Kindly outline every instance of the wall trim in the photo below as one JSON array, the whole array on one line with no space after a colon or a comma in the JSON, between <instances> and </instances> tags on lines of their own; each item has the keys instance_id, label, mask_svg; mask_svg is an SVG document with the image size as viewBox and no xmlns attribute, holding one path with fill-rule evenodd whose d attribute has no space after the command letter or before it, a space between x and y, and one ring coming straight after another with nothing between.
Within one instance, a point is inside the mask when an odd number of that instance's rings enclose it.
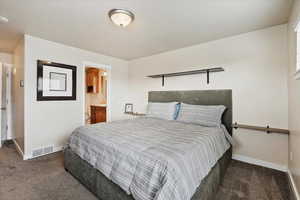
<instances>
[{"instance_id":1,"label":"wall trim","mask_svg":"<svg viewBox=\"0 0 300 200\"><path fill-rule=\"evenodd\" d=\"M287 166L283 165L281 165L270 162L260 160L246 156L238 154L233 154L232 157L232 159L248 163L261 166L268 168L269 168L285 172L288 172L288 170Z\"/></svg>"},{"instance_id":2,"label":"wall trim","mask_svg":"<svg viewBox=\"0 0 300 200\"><path fill-rule=\"evenodd\" d=\"M23 160L28 160L33 158L29 155L24 155L23 158Z\"/></svg>"},{"instance_id":3,"label":"wall trim","mask_svg":"<svg viewBox=\"0 0 300 200\"><path fill-rule=\"evenodd\" d=\"M12 139L13 142L15 146L17 151L22 157L24 160L24 154L22 150L19 145L15 139Z\"/></svg>"},{"instance_id":4,"label":"wall trim","mask_svg":"<svg viewBox=\"0 0 300 200\"><path fill-rule=\"evenodd\" d=\"M58 146L53 148L53 152L39 156L35 157L32 157L31 153L30 155L24 155L24 159L23 157L24 160L28 160L40 157L54 153L61 151L63 151L65 147L63 146Z\"/></svg>"},{"instance_id":5,"label":"wall trim","mask_svg":"<svg viewBox=\"0 0 300 200\"><path fill-rule=\"evenodd\" d=\"M296 198L296 200L300 200L300 198L299 193L297 188L292 174L290 170L288 170L287 173L289 178L290 184L291 187Z\"/></svg>"}]
</instances>

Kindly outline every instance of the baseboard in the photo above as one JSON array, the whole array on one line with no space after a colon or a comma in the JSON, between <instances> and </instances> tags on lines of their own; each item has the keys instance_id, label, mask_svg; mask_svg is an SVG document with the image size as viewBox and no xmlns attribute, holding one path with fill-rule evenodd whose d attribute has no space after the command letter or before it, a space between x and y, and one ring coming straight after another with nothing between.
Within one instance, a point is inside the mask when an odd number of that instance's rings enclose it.
<instances>
[{"instance_id":1,"label":"baseboard","mask_svg":"<svg viewBox=\"0 0 300 200\"><path fill-rule=\"evenodd\" d=\"M36 158L40 157L54 153L64 150L64 146L58 146L53 148L53 152L46 154L40 156L34 157L31 155L24 155L24 160L27 160Z\"/></svg>"},{"instance_id":2,"label":"baseboard","mask_svg":"<svg viewBox=\"0 0 300 200\"><path fill-rule=\"evenodd\" d=\"M22 150L19 145L15 139L12 139L13 142L15 146L17 151L21 156L24 160L24 154Z\"/></svg>"},{"instance_id":3,"label":"baseboard","mask_svg":"<svg viewBox=\"0 0 300 200\"><path fill-rule=\"evenodd\" d=\"M28 160L33 158L29 155L24 154L26 155L23 156L23 160Z\"/></svg>"},{"instance_id":4,"label":"baseboard","mask_svg":"<svg viewBox=\"0 0 300 200\"><path fill-rule=\"evenodd\" d=\"M296 199L296 200L300 200L300 198L299 193L294 180L293 177L293 176L290 170L288 170L287 173L289 178L290 184L295 195Z\"/></svg>"},{"instance_id":5,"label":"baseboard","mask_svg":"<svg viewBox=\"0 0 300 200\"><path fill-rule=\"evenodd\" d=\"M268 168L269 168L285 172L288 172L288 170L287 166L275 164L275 163L268 162L260 160L246 156L241 155L237 154L233 154L232 159L248 163L261 166Z\"/></svg>"}]
</instances>

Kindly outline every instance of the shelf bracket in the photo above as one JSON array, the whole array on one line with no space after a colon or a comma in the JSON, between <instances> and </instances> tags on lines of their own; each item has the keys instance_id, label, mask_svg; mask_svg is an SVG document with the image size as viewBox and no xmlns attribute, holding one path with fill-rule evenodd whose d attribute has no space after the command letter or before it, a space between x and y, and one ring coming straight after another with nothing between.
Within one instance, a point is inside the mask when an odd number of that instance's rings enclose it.
<instances>
[{"instance_id":1,"label":"shelf bracket","mask_svg":"<svg viewBox=\"0 0 300 200\"><path fill-rule=\"evenodd\" d=\"M205 74L206 72L207 80L207 84L211 83L210 82L210 73L219 72L221 72L225 70L221 67L217 67L213 68L210 68L197 70L187 71L180 72L168 73L162 74L150 75L146 77L155 78L162 78L162 87L164 87L165 81L165 77L183 76L187 75L202 74L202 73Z\"/></svg>"},{"instance_id":2,"label":"shelf bracket","mask_svg":"<svg viewBox=\"0 0 300 200\"><path fill-rule=\"evenodd\" d=\"M207 83L208 85L210 81L209 77L210 79L209 75L210 77L209 70L207 70L206 74L207 72Z\"/></svg>"},{"instance_id":3,"label":"shelf bracket","mask_svg":"<svg viewBox=\"0 0 300 200\"><path fill-rule=\"evenodd\" d=\"M269 125L268 124L266 130L267 134L271 133L269 129L270 129Z\"/></svg>"}]
</instances>

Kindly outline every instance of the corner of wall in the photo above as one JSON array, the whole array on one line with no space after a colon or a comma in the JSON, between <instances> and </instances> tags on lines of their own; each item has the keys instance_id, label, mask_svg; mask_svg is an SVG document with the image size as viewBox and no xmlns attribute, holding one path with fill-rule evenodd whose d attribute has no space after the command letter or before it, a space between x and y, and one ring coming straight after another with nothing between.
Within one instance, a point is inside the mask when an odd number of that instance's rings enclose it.
<instances>
[{"instance_id":1,"label":"corner of wall","mask_svg":"<svg viewBox=\"0 0 300 200\"><path fill-rule=\"evenodd\" d=\"M24 53L25 49L24 44L24 37L22 37L18 42L14 50L13 55L13 63L14 63L12 87L12 113L13 131L15 138L15 143L17 147L22 153L23 154L25 154L24 143L24 91L25 90L20 87L20 80L24 80Z\"/></svg>"}]
</instances>

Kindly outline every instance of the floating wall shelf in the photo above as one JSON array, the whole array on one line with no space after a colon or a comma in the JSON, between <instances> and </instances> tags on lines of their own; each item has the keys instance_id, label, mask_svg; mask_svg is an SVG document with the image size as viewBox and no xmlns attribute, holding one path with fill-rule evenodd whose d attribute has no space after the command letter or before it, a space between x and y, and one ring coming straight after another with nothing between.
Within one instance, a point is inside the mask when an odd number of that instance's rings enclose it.
<instances>
[{"instance_id":1,"label":"floating wall shelf","mask_svg":"<svg viewBox=\"0 0 300 200\"><path fill-rule=\"evenodd\" d=\"M164 86L165 78L166 77L181 76L190 75L206 73L207 75L207 84L209 84L209 77L210 73L215 72L220 72L224 71L224 69L220 67L215 67L217 68L211 68L196 70L180 72L170 73L163 74L151 75L150 75L146 77L155 78L162 78L162 86Z\"/></svg>"}]
</instances>

